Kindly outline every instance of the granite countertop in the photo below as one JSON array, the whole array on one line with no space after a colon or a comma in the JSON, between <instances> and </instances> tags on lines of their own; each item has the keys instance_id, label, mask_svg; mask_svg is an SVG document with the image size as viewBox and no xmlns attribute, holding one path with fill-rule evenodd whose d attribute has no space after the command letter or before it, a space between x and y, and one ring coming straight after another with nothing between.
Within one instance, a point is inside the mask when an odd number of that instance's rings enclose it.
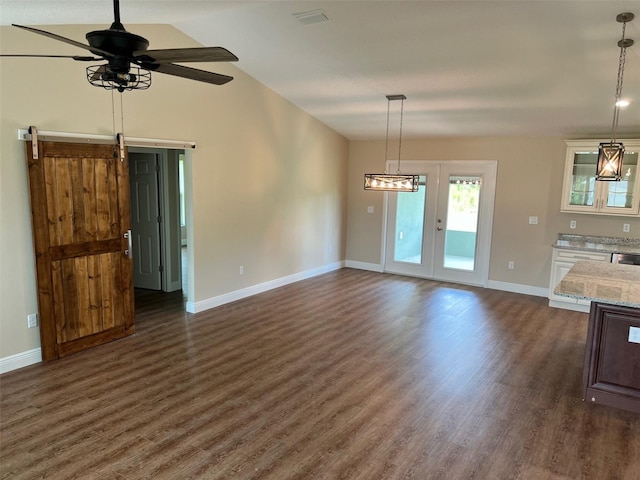
<instances>
[{"instance_id":1,"label":"granite countertop","mask_svg":"<svg viewBox=\"0 0 640 480\"><path fill-rule=\"evenodd\" d=\"M606 253L629 253L640 254L640 239L632 238L607 237L599 236L593 236L566 234L559 234L558 239L553 245L554 248Z\"/></svg>"},{"instance_id":2,"label":"granite countertop","mask_svg":"<svg viewBox=\"0 0 640 480\"><path fill-rule=\"evenodd\" d=\"M640 267L633 265L620 264L592 261L577 261L553 291L558 295L574 298L632 307L640 309Z\"/></svg>"}]
</instances>

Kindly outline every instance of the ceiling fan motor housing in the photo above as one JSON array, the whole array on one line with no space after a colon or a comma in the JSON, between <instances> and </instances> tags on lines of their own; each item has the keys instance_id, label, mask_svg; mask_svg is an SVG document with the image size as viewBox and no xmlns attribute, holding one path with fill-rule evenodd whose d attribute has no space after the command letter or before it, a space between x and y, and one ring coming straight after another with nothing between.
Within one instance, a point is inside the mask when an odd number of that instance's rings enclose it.
<instances>
[{"instance_id":1,"label":"ceiling fan motor housing","mask_svg":"<svg viewBox=\"0 0 640 480\"><path fill-rule=\"evenodd\" d=\"M104 30L93 31L86 34L86 38L90 46L100 50L112 53L114 57L107 58L112 72L127 73L130 64L129 59L135 52L146 51L149 45L148 40L138 35L128 32L125 30L108 29Z\"/></svg>"}]
</instances>

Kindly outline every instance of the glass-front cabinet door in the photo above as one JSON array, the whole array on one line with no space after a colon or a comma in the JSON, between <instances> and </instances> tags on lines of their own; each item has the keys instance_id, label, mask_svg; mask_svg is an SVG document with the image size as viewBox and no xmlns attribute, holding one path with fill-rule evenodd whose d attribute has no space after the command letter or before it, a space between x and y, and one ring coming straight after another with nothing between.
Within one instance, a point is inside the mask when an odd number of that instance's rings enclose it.
<instances>
[{"instance_id":1,"label":"glass-front cabinet door","mask_svg":"<svg viewBox=\"0 0 640 480\"><path fill-rule=\"evenodd\" d=\"M596 214L640 216L640 177L639 166L640 140L622 140L625 150L622 179L618 181L596 181L595 179L599 140L587 140L583 141L567 141L567 150L561 211L566 212L578 212Z\"/></svg>"}]
</instances>

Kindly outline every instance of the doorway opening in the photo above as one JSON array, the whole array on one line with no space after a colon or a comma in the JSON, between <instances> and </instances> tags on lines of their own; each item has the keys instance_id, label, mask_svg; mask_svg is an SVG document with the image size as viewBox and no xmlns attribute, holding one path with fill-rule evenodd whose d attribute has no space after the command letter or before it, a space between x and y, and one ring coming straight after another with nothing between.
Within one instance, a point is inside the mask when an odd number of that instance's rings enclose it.
<instances>
[{"instance_id":1,"label":"doorway opening","mask_svg":"<svg viewBox=\"0 0 640 480\"><path fill-rule=\"evenodd\" d=\"M185 178L191 169L185 167L187 156L185 150L159 148L129 147L132 246L134 263L134 286L136 290L136 297L154 294L158 295L170 293L175 296L180 292L185 299L189 296L189 274L188 235L187 222L190 217L190 206L187 201L189 182Z\"/></svg>"}]
</instances>

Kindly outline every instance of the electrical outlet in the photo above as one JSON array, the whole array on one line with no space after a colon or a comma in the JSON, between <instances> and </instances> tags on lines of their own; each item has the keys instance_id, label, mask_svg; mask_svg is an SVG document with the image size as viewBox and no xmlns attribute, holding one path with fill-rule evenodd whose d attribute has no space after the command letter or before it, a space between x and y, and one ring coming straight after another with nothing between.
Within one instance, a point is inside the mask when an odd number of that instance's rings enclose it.
<instances>
[{"instance_id":1,"label":"electrical outlet","mask_svg":"<svg viewBox=\"0 0 640 480\"><path fill-rule=\"evenodd\" d=\"M34 314L29 314L27 317L27 322L28 328L34 328L38 326L38 316L35 312Z\"/></svg>"},{"instance_id":2,"label":"electrical outlet","mask_svg":"<svg viewBox=\"0 0 640 480\"><path fill-rule=\"evenodd\" d=\"M626 223L624 224L623 225L623 232L625 233L629 233L630 231L630 224Z\"/></svg>"},{"instance_id":3,"label":"electrical outlet","mask_svg":"<svg viewBox=\"0 0 640 480\"><path fill-rule=\"evenodd\" d=\"M533 225L537 225L538 223L538 216L529 216L529 224Z\"/></svg>"},{"instance_id":4,"label":"electrical outlet","mask_svg":"<svg viewBox=\"0 0 640 480\"><path fill-rule=\"evenodd\" d=\"M575 220L571 220L570 223L570 229L575 229L576 227L576 222Z\"/></svg>"},{"instance_id":5,"label":"electrical outlet","mask_svg":"<svg viewBox=\"0 0 640 480\"><path fill-rule=\"evenodd\" d=\"M371 213L370 214L374 213L374 206L368 206L367 209L367 213Z\"/></svg>"},{"instance_id":6,"label":"electrical outlet","mask_svg":"<svg viewBox=\"0 0 640 480\"><path fill-rule=\"evenodd\" d=\"M513 261L509 261L508 264L508 269L510 270L514 270L515 268L515 262Z\"/></svg>"},{"instance_id":7,"label":"electrical outlet","mask_svg":"<svg viewBox=\"0 0 640 480\"><path fill-rule=\"evenodd\" d=\"M245 267L241 266L239 268L239 274L242 275L244 274L244 268Z\"/></svg>"}]
</instances>

